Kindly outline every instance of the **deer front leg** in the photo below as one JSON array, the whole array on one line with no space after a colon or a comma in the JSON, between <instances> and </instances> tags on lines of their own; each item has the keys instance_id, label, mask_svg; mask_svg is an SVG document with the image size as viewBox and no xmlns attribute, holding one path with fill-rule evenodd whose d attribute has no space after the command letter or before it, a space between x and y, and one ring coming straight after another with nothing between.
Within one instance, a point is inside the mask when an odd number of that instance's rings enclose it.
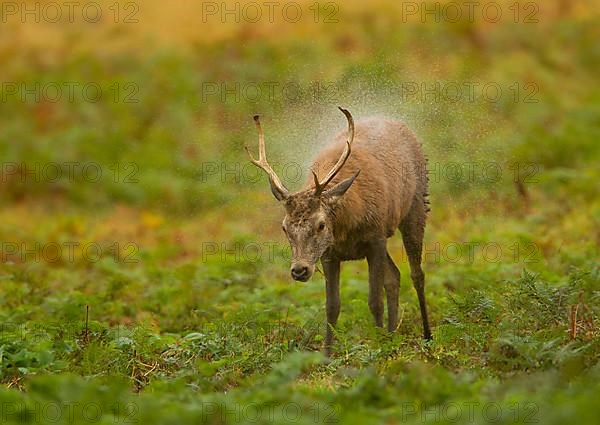
<instances>
[{"instance_id":1,"label":"deer front leg","mask_svg":"<svg viewBox=\"0 0 600 425\"><path fill-rule=\"evenodd\" d=\"M386 241L385 240L378 240L371 245L367 253L367 257L369 276L369 307L374 318L376 326L383 327L383 315L384 311L383 292L385 274L385 270L387 266L387 258Z\"/></svg>"},{"instance_id":2,"label":"deer front leg","mask_svg":"<svg viewBox=\"0 0 600 425\"><path fill-rule=\"evenodd\" d=\"M387 259L387 265L384 283L387 301L388 317L388 332L394 332L398 325L399 290L400 288L400 273L388 252L386 255Z\"/></svg>"},{"instance_id":3,"label":"deer front leg","mask_svg":"<svg viewBox=\"0 0 600 425\"><path fill-rule=\"evenodd\" d=\"M334 337L333 330L336 326L340 311L340 292L339 288L340 264L339 260L322 260L326 283L326 304L327 326L325 342L325 352L328 357L331 353L331 349Z\"/></svg>"}]
</instances>

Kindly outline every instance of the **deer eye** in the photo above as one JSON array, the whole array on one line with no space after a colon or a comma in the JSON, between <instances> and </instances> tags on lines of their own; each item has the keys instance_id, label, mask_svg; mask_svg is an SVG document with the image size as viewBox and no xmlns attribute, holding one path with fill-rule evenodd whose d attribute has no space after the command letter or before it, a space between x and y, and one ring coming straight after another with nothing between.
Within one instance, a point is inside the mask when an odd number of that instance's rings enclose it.
<instances>
[{"instance_id":1,"label":"deer eye","mask_svg":"<svg viewBox=\"0 0 600 425\"><path fill-rule=\"evenodd\" d=\"M320 231L324 230L325 226L325 224L326 223L322 222L318 225L318 231Z\"/></svg>"},{"instance_id":2,"label":"deer eye","mask_svg":"<svg viewBox=\"0 0 600 425\"><path fill-rule=\"evenodd\" d=\"M285 234L287 234L287 231L284 225L282 225L282 229Z\"/></svg>"}]
</instances>

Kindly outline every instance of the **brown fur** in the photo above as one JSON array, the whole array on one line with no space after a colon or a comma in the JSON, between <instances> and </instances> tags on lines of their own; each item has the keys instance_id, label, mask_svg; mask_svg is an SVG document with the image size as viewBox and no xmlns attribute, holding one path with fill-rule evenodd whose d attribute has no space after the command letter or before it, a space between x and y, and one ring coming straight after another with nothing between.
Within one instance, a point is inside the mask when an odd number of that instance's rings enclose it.
<instances>
[{"instance_id":1,"label":"brown fur","mask_svg":"<svg viewBox=\"0 0 600 425\"><path fill-rule=\"evenodd\" d=\"M278 190L279 180L271 184L275 196L283 201L287 213L282 224L292 248L292 276L297 280L305 281L312 276L317 262L321 259L326 279L327 336L325 344L328 353L332 347L333 332L340 310L339 282L340 262L366 258L369 266L369 305L377 326L383 326L383 290L387 296L388 318L388 330L395 330L398 318L398 298L400 274L386 248L386 240L400 228L411 269L411 276L419 298L425 338L431 337L428 321L424 290L424 276L421 266L422 245L426 219L428 182L425 157L414 134L401 122L380 118L370 118L356 123L351 153L345 164L322 193L315 193L315 184L312 177L299 192L290 195L284 187ZM325 176L339 159L349 135L342 131L315 159L312 169L319 177Z\"/></svg>"},{"instance_id":2,"label":"brown fur","mask_svg":"<svg viewBox=\"0 0 600 425\"><path fill-rule=\"evenodd\" d=\"M336 243L334 249L341 260L365 258L365 252L348 252L348 243L357 240L392 236L408 213L413 202L426 202L427 184L426 161L415 135L401 122L377 118L371 118L357 123L355 136L350 157L345 165L329 185L332 186L350 177L360 169L361 173L338 203L333 212L336 216L334 231ZM318 155L311 168L319 175L324 175L335 163L341 154L347 135L344 131L336 136L332 144ZM302 195L310 197L313 186L312 178L306 182Z\"/></svg>"}]
</instances>

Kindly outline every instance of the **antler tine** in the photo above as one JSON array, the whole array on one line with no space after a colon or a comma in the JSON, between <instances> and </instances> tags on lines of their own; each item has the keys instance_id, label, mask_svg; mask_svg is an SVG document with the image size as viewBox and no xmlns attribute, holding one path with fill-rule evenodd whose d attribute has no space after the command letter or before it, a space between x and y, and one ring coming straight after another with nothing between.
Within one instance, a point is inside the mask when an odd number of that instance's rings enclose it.
<instances>
[{"instance_id":1,"label":"antler tine","mask_svg":"<svg viewBox=\"0 0 600 425\"><path fill-rule=\"evenodd\" d=\"M348 138L343 152L337 162L324 179L319 182L314 171L313 173L315 180L315 194L318 195L322 193L326 187L342 168L346 162L351 153L351 147L354 137L354 121L350 112L344 108L338 107L342 113L346 116L348 123Z\"/></svg>"},{"instance_id":2,"label":"antler tine","mask_svg":"<svg viewBox=\"0 0 600 425\"><path fill-rule=\"evenodd\" d=\"M313 170L311 170L313 177L316 189L317 188L320 186L320 185L317 173Z\"/></svg>"},{"instance_id":3,"label":"antler tine","mask_svg":"<svg viewBox=\"0 0 600 425\"><path fill-rule=\"evenodd\" d=\"M259 140L259 156L258 160L254 158L247 146L244 147L252 163L266 172L270 180L271 185L275 187L282 194L286 197L289 192L269 164L266 157L266 152L264 134L259 118L259 114L253 117L258 132Z\"/></svg>"}]
</instances>

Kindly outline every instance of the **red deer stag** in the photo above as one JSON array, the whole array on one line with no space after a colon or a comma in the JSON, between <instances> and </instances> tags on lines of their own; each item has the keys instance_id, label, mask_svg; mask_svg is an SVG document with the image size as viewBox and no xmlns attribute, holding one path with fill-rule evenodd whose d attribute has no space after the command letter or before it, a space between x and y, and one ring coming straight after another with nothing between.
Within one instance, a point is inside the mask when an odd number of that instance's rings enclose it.
<instances>
[{"instance_id":1,"label":"red deer stag","mask_svg":"<svg viewBox=\"0 0 600 425\"><path fill-rule=\"evenodd\" d=\"M340 297L339 282L341 261L367 258L369 277L369 306L378 327L383 327L383 296L384 288L387 299L388 331L394 331L398 325L398 312L400 273L387 250L386 242L399 228L407 253L413 282L419 301L425 339L431 339L424 289L424 274L421 267L422 247L428 207L428 181L425 156L414 134L401 122L379 118L373 118L358 122L355 129L353 117L347 110L340 108L348 120L348 133L337 135L329 146L320 152L313 164L311 177L300 192L294 193L288 191L267 161L264 134L258 116L254 116L259 138L259 159L255 159L246 146L251 162L267 173L273 195L285 206L286 214L282 226L291 246L292 254L291 275L294 280L305 282L313 275L318 259L322 263L326 284L327 331L324 350L330 355L333 338L333 333L340 311Z\"/></svg>"}]
</instances>

